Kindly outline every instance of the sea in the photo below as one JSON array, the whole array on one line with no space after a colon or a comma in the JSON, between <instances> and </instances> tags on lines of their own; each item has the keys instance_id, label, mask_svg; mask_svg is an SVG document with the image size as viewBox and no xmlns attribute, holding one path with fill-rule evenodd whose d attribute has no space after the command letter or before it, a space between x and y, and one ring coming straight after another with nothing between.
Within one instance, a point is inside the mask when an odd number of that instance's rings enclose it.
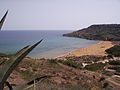
<instances>
[{"instance_id":1,"label":"sea","mask_svg":"<svg viewBox=\"0 0 120 90\"><path fill-rule=\"evenodd\" d=\"M92 40L88 40L80 38L68 37L63 36L63 34L73 32L72 30L4 30L0 31L0 53L13 54L15 53L24 47L28 45L32 45L38 41L42 39L44 40L31 52L27 55L27 57L36 58L52 58L56 57L61 56L70 52L74 50L89 46L95 44L99 43L99 41Z\"/></svg>"}]
</instances>

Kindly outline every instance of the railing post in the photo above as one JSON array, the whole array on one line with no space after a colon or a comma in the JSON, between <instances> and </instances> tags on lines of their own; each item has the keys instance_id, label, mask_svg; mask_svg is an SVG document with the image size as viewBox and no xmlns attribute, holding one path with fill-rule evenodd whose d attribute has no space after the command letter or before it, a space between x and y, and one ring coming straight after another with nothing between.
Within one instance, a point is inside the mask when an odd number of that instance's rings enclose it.
<instances>
[{"instance_id":1,"label":"railing post","mask_svg":"<svg viewBox=\"0 0 120 90\"><path fill-rule=\"evenodd\" d=\"M34 90L36 90L35 83L35 79L34 82Z\"/></svg>"}]
</instances>

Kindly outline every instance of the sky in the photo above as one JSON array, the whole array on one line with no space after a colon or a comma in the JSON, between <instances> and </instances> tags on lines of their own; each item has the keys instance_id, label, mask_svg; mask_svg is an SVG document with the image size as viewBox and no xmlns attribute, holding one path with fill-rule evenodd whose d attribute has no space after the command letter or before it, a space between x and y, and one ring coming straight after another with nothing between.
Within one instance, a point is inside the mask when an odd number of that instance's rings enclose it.
<instances>
[{"instance_id":1,"label":"sky","mask_svg":"<svg viewBox=\"0 0 120 90\"><path fill-rule=\"evenodd\" d=\"M77 30L83 28L85 28L93 24L119 24L120 22L120 0L0 0L0 19L1 19L6 11L9 10L9 12L3 27L2 29L5 30Z\"/></svg>"}]
</instances>

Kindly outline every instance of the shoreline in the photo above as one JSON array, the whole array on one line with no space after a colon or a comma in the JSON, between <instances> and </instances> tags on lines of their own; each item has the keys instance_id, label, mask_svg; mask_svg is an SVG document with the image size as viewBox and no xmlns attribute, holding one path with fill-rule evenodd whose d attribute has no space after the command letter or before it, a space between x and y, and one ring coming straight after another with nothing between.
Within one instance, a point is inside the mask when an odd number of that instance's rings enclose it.
<instances>
[{"instance_id":1,"label":"shoreline","mask_svg":"<svg viewBox=\"0 0 120 90\"><path fill-rule=\"evenodd\" d=\"M105 50L114 46L111 41L100 41L99 43L89 46L75 50L72 51L66 54L55 57L56 58L65 57L74 56L78 56L91 55L98 55L105 56L106 54L105 55Z\"/></svg>"},{"instance_id":2,"label":"shoreline","mask_svg":"<svg viewBox=\"0 0 120 90\"><path fill-rule=\"evenodd\" d=\"M60 55L55 57L47 58L45 59L54 59L67 57L74 56L79 56L90 55L94 55L105 56L106 54L105 55L105 50L114 46L113 42L109 41L101 41L97 43L89 46L77 49L76 49L65 54ZM35 58L31 57L29 58L36 59L42 59L40 58Z\"/></svg>"},{"instance_id":3,"label":"shoreline","mask_svg":"<svg viewBox=\"0 0 120 90\"><path fill-rule=\"evenodd\" d=\"M57 58L64 57L70 53L80 49L84 48L98 44L102 42L102 41L97 42L99 43L94 44L84 47L77 49L75 49L64 54L59 55L55 57L53 57L53 59Z\"/></svg>"}]
</instances>

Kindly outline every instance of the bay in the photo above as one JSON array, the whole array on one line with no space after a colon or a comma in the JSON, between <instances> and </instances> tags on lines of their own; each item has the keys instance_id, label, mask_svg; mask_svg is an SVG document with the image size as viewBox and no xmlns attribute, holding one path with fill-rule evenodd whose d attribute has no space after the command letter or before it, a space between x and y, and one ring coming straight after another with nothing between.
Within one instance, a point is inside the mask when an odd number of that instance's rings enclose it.
<instances>
[{"instance_id":1,"label":"bay","mask_svg":"<svg viewBox=\"0 0 120 90\"><path fill-rule=\"evenodd\" d=\"M95 44L99 43L99 41L89 40L78 38L68 37L64 37L62 36L63 34L73 32L70 30L23 30L19 31L15 30L17 31L9 30L3 30L5 31L0 31L0 53L4 53L11 54L15 53L22 48L27 45L31 45L42 39L44 39L42 43L33 50L28 56L28 57L37 58L51 58L63 55L76 49L78 49L89 46Z\"/></svg>"}]
</instances>

